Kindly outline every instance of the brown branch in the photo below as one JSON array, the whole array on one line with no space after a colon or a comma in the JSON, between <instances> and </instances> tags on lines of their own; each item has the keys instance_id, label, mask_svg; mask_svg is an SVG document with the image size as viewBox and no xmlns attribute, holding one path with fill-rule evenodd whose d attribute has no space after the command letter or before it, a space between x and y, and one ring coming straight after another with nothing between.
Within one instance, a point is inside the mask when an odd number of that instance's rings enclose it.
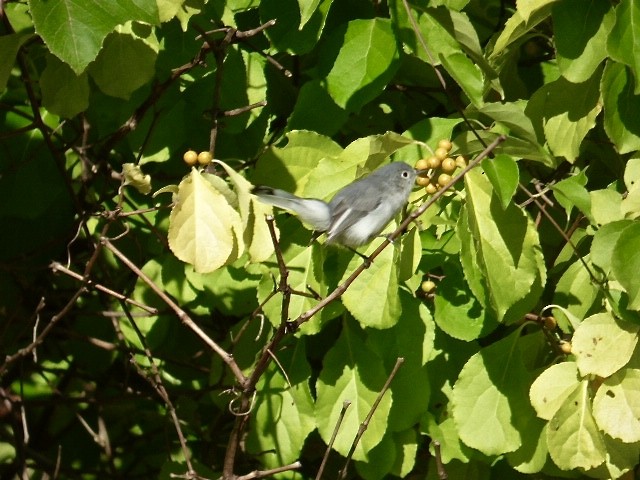
<instances>
[{"instance_id":1,"label":"brown branch","mask_svg":"<svg viewBox=\"0 0 640 480\"><path fill-rule=\"evenodd\" d=\"M139 268L127 257L111 243L111 241L105 237L101 237L101 243L131 270L155 292L175 313L184 325L190 329L208 345L214 352L218 354L231 370L239 384L244 387L247 382L247 379L242 372L232 355L227 352L213 340L191 319L187 313L183 310Z\"/></svg>"},{"instance_id":2,"label":"brown branch","mask_svg":"<svg viewBox=\"0 0 640 480\"><path fill-rule=\"evenodd\" d=\"M315 480L321 480L323 472L331 450L337 436L340 427L344 419L347 410L351 403L349 400L345 400L342 407L331 437L324 454L322 462L316 475Z\"/></svg>"}]
</instances>

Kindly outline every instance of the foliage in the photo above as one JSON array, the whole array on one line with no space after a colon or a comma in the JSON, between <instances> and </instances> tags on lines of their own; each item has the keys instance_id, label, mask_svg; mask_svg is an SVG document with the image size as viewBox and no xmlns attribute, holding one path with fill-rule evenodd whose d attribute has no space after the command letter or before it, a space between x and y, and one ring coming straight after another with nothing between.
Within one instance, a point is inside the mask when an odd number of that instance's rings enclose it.
<instances>
[{"instance_id":1,"label":"foliage","mask_svg":"<svg viewBox=\"0 0 640 480\"><path fill-rule=\"evenodd\" d=\"M388 476L434 478L634 478L640 451L640 223L640 62L635 41L640 35L640 6L636 0L436 0L430 1L232 0L0 1L0 204L1 256L0 471L3 478L260 478L313 478L319 473L374 480ZM308 197L329 200L340 188L391 160L412 163L434 154L441 139L452 139L454 154L479 163L430 198L422 188L411 195L409 209L415 217L389 225L393 243L382 238L360 249L370 263L346 249L324 247L298 219L257 202L250 187L262 183ZM188 149L212 154L186 156Z\"/></svg>"}]
</instances>

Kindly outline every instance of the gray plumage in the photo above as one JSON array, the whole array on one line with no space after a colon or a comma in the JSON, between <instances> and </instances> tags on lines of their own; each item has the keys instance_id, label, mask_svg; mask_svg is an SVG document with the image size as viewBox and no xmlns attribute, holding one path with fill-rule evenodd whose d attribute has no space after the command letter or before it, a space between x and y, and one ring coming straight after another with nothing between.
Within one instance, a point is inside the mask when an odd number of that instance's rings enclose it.
<instances>
[{"instance_id":1,"label":"gray plumage","mask_svg":"<svg viewBox=\"0 0 640 480\"><path fill-rule=\"evenodd\" d=\"M367 176L353 182L339 191L329 203L314 198L301 198L284 191L262 186L255 187L252 192L262 201L293 212L305 223L315 230L327 234L327 244L335 243L353 248L368 243L384 229L406 204L418 173L415 169L403 162L395 162L376 170Z\"/></svg>"}]
</instances>

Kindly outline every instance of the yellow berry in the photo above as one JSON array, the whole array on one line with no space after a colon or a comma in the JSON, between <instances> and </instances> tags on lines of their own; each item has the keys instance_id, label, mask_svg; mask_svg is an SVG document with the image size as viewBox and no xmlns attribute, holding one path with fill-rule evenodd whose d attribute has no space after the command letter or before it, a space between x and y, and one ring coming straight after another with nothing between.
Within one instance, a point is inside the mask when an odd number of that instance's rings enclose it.
<instances>
[{"instance_id":1,"label":"yellow berry","mask_svg":"<svg viewBox=\"0 0 640 480\"><path fill-rule=\"evenodd\" d=\"M465 158L461 155L460 155L456 157L455 161L457 166L463 168L467 166L467 163Z\"/></svg>"},{"instance_id":2,"label":"yellow berry","mask_svg":"<svg viewBox=\"0 0 640 480\"><path fill-rule=\"evenodd\" d=\"M432 156L427 159L427 164L429 169L438 169L441 163L441 159L440 159L435 156Z\"/></svg>"},{"instance_id":3,"label":"yellow berry","mask_svg":"<svg viewBox=\"0 0 640 480\"><path fill-rule=\"evenodd\" d=\"M441 139L438 143L438 148L444 148L447 152L451 151L452 147L452 142L448 139Z\"/></svg>"},{"instance_id":4,"label":"yellow berry","mask_svg":"<svg viewBox=\"0 0 640 480\"><path fill-rule=\"evenodd\" d=\"M441 174L440 174L437 181L439 185L443 187L445 186L451 182L451 177L449 174L443 173Z\"/></svg>"},{"instance_id":5,"label":"yellow berry","mask_svg":"<svg viewBox=\"0 0 640 480\"><path fill-rule=\"evenodd\" d=\"M419 160L418 160L415 165L414 168L417 170L424 170L429 168L427 158L423 158Z\"/></svg>"},{"instance_id":6,"label":"yellow berry","mask_svg":"<svg viewBox=\"0 0 640 480\"><path fill-rule=\"evenodd\" d=\"M552 316L545 316L547 317L543 317L544 327L548 330L553 330L557 327L557 323L556 319Z\"/></svg>"},{"instance_id":7,"label":"yellow berry","mask_svg":"<svg viewBox=\"0 0 640 480\"><path fill-rule=\"evenodd\" d=\"M436 288L436 283L431 280L426 280L422 282L421 287L422 291L426 293L430 293L431 292Z\"/></svg>"},{"instance_id":8,"label":"yellow berry","mask_svg":"<svg viewBox=\"0 0 640 480\"><path fill-rule=\"evenodd\" d=\"M431 180L429 176L420 176L416 178L416 182L419 186L423 186L424 187L430 184Z\"/></svg>"},{"instance_id":9,"label":"yellow berry","mask_svg":"<svg viewBox=\"0 0 640 480\"><path fill-rule=\"evenodd\" d=\"M427 194L432 195L436 193L438 189L438 186L432 183L431 183L425 187L425 190Z\"/></svg>"},{"instance_id":10,"label":"yellow berry","mask_svg":"<svg viewBox=\"0 0 640 480\"><path fill-rule=\"evenodd\" d=\"M562 352L566 354L570 354L572 349L572 346L570 342L568 341L561 341L560 344L560 348L562 351Z\"/></svg>"},{"instance_id":11,"label":"yellow berry","mask_svg":"<svg viewBox=\"0 0 640 480\"><path fill-rule=\"evenodd\" d=\"M441 168L443 172L449 173L453 172L456 168L456 162L453 158L449 157L447 157L442 161Z\"/></svg>"},{"instance_id":12,"label":"yellow berry","mask_svg":"<svg viewBox=\"0 0 640 480\"><path fill-rule=\"evenodd\" d=\"M212 160L212 156L210 152L208 151L203 151L198 154L197 159L197 160L200 165L208 165Z\"/></svg>"},{"instance_id":13,"label":"yellow berry","mask_svg":"<svg viewBox=\"0 0 640 480\"><path fill-rule=\"evenodd\" d=\"M442 160L448 156L448 151L447 149L442 147L439 147L435 150L434 155L436 157L440 160Z\"/></svg>"},{"instance_id":14,"label":"yellow berry","mask_svg":"<svg viewBox=\"0 0 640 480\"><path fill-rule=\"evenodd\" d=\"M192 166L196 163L198 158L198 154L196 152L192 150L187 150L183 155L183 160L187 165Z\"/></svg>"}]
</instances>

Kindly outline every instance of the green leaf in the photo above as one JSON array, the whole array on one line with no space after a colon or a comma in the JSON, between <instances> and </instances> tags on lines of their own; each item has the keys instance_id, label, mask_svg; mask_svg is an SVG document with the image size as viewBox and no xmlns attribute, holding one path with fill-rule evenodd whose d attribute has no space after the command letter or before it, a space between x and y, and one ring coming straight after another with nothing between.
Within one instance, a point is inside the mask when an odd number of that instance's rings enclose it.
<instances>
[{"instance_id":1,"label":"green leaf","mask_svg":"<svg viewBox=\"0 0 640 480\"><path fill-rule=\"evenodd\" d=\"M610 436L621 440L626 443L640 442L640 369L624 369L605 379L596 393L593 403L593 414L599 427Z\"/></svg>"},{"instance_id":2,"label":"green leaf","mask_svg":"<svg viewBox=\"0 0 640 480\"><path fill-rule=\"evenodd\" d=\"M272 362L256 386L257 394L252 417L255 426L248 431L247 443L249 450L259 455L268 467L275 468L298 460L306 438L316 427L314 415L314 405L309 384L311 370L305 355L304 342L296 342L292 348L284 349L277 354L278 362Z\"/></svg>"},{"instance_id":3,"label":"green leaf","mask_svg":"<svg viewBox=\"0 0 640 480\"><path fill-rule=\"evenodd\" d=\"M302 10L299 5L300 0L263 0L259 2L260 16L262 23L276 19L276 24L264 31L274 47L283 52L289 52L296 55L300 55L310 52L316 45L324 29L326 19L333 0L320 0L313 10L308 9Z\"/></svg>"},{"instance_id":4,"label":"green leaf","mask_svg":"<svg viewBox=\"0 0 640 480\"><path fill-rule=\"evenodd\" d=\"M171 212L168 236L169 245L174 254L182 261L192 264L197 272L207 273L235 260L244 247L242 241L242 222L240 216L229 204L223 195L217 190L194 168L188 176L180 183L176 203Z\"/></svg>"},{"instance_id":5,"label":"green leaf","mask_svg":"<svg viewBox=\"0 0 640 480\"><path fill-rule=\"evenodd\" d=\"M612 259L617 241L622 232L633 223L631 220L622 220L604 225L595 233L591 246L590 258L594 265L598 266L607 277L611 272L612 268Z\"/></svg>"},{"instance_id":6,"label":"green leaf","mask_svg":"<svg viewBox=\"0 0 640 480\"><path fill-rule=\"evenodd\" d=\"M581 261L574 261L566 270L556 284L553 300L555 304L561 305L571 312L571 314L581 319L584 318L593 307L600 292L598 285L595 285L588 271ZM588 256L583 259L588 262ZM559 314L558 317L558 318L564 314Z\"/></svg>"},{"instance_id":7,"label":"green leaf","mask_svg":"<svg viewBox=\"0 0 640 480\"><path fill-rule=\"evenodd\" d=\"M342 47L326 79L327 90L338 106L349 111L357 111L365 104L380 94L397 69L398 65L398 52L390 21L379 18L374 19L360 19L349 22Z\"/></svg>"},{"instance_id":8,"label":"green leaf","mask_svg":"<svg viewBox=\"0 0 640 480\"><path fill-rule=\"evenodd\" d=\"M122 0L115 2L105 2L101 0L60 0L52 3L46 0L28 0L36 31L42 38L52 53L71 67L76 74L80 74L96 58L105 38L117 26L130 21L139 21L155 25L159 23L157 0Z\"/></svg>"},{"instance_id":9,"label":"green leaf","mask_svg":"<svg viewBox=\"0 0 640 480\"><path fill-rule=\"evenodd\" d=\"M307 131L293 131L286 134L287 144L281 147L277 146L272 146L259 158L253 179L254 183L258 183L280 188L298 195L302 195L310 176L323 158L338 156L343 151L341 147L328 137Z\"/></svg>"},{"instance_id":10,"label":"green leaf","mask_svg":"<svg viewBox=\"0 0 640 480\"><path fill-rule=\"evenodd\" d=\"M111 96L126 99L137 89L151 80L155 72L154 66L157 54L146 43L127 34L113 33L105 39L103 48L96 59L89 68L89 72L92 78L103 92Z\"/></svg>"},{"instance_id":11,"label":"green leaf","mask_svg":"<svg viewBox=\"0 0 640 480\"><path fill-rule=\"evenodd\" d=\"M583 380L564 401L549 423L547 431L547 442L550 455L557 466L564 470L581 469L589 470L602 464L605 460L606 449L602 435L598 428L592 415L588 381Z\"/></svg>"},{"instance_id":12,"label":"green leaf","mask_svg":"<svg viewBox=\"0 0 640 480\"><path fill-rule=\"evenodd\" d=\"M528 24L532 16L538 11L545 8L554 3L560 0L517 0L516 4L518 12L520 13L524 21Z\"/></svg>"},{"instance_id":13,"label":"green leaf","mask_svg":"<svg viewBox=\"0 0 640 480\"><path fill-rule=\"evenodd\" d=\"M335 103L320 80L313 80L303 84L299 92L294 109L289 118L289 122L287 126L288 130L310 130L322 134L330 136L336 134L348 117L347 112ZM317 108L318 105L322 105L322 108Z\"/></svg>"},{"instance_id":14,"label":"green leaf","mask_svg":"<svg viewBox=\"0 0 640 480\"><path fill-rule=\"evenodd\" d=\"M463 368L453 388L453 416L460 433L460 437L465 444L487 455L498 455L517 450L522 444L521 434L518 428L518 419L533 414L527 395L530 375L526 369L522 357L523 353L520 349L519 342L521 331L518 329L507 337L481 350L470 358Z\"/></svg>"},{"instance_id":15,"label":"green leaf","mask_svg":"<svg viewBox=\"0 0 640 480\"><path fill-rule=\"evenodd\" d=\"M552 365L541 373L532 384L529 393L531 404L536 411L537 416L545 420L551 420L566 400L574 391L578 386L580 382L577 366L575 362L568 361Z\"/></svg>"},{"instance_id":16,"label":"green leaf","mask_svg":"<svg viewBox=\"0 0 640 480\"><path fill-rule=\"evenodd\" d=\"M637 344L640 326L616 319L611 313L605 312L595 314L585 319L577 328L572 339L572 352L575 356L579 372L584 376L592 374L602 377L609 377L629 362Z\"/></svg>"},{"instance_id":17,"label":"green leaf","mask_svg":"<svg viewBox=\"0 0 640 480\"><path fill-rule=\"evenodd\" d=\"M615 14L610 3L597 0L570 0L561 2L554 5L552 15L554 27L556 51L558 66L563 77L574 83L580 83L589 79L603 60L607 57L606 46L607 38L615 20Z\"/></svg>"},{"instance_id":18,"label":"green leaf","mask_svg":"<svg viewBox=\"0 0 640 480\"><path fill-rule=\"evenodd\" d=\"M525 103L521 102L507 102L503 103L485 103L478 111L488 116L495 121L509 129L512 134L518 136L534 145L538 146L538 139L530 118L525 115L524 111Z\"/></svg>"},{"instance_id":19,"label":"green leaf","mask_svg":"<svg viewBox=\"0 0 640 480\"><path fill-rule=\"evenodd\" d=\"M580 210L589 218L591 218L591 198L589 192L585 187L588 181L585 170L581 170L579 173L563 180L562 180L551 187L557 200L567 213L567 218L569 217L574 206Z\"/></svg>"},{"instance_id":20,"label":"green leaf","mask_svg":"<svg viewBox=\"0 0 640 480\"><path fill-rule=\"evenodd\" d=\"M591 197L591 211L593 218L598 226L603 225L623 219L622 209L621 211L622 195L619 193L610 189L603 189L589 192Z\"/></svg>"},{"instance_id":21,"label":"green leaf","mask_svg":"<svg viewBox=\"0 0 640 480\"><path fill-rule=\"evenodd\" d=\"M399 249L391 245L384 250L381 254L377 256L369 268L365 269L351 285L341 298L344 305L359 323L364 327L370 327L382 329L388 328L396 324L402 311L398 291L398 267ZM359 256L354 255L340 282L343 283L363 261ZM378 247L379 242L373 241L364 254L368 255ZM389 229L393 229L393 225Z\"/></svg>"},{"instance_id":22,"label":"green leaf","mask_svg":"<svg viewBox=\"0 0 640 480\"><path fill-rule=\"evenodd\" d=\"M497 327L498 323L491 311L482 307L466 285L462 272L453 269L447 271L445 276L438 284L434 301L436 324L446 333L452 337L461 340L470 341L487 335Z\"/></svg>"},{"instance_id":23,"label":"green leaf","mask_svg":"<svg viewBox=\"0 0 640 480\"><path fill-rule=\"evenodd\" d=\"M87 109L89 105L89 82L86 74L76 75L68 65L62 62L53 56L47 55L47 66L44 70L40 79L40 85L42 96L42 104L49 112L65 118L70 118Z\"/></svg>"},{"instance_id":24,"label":"green leaf","mask_svg":"<svg viewBox=\"0 0 640 480\"><path fill-rule=\"evenodd\" d=\"M252 186L248 181L225 163L217 160L213 160L224 168L234 186L234 195L236 196L240 215L243 223L244 234L243 239L248 254L251 262L258 263L267 260L274 252L273 242L265 217L273 214L271 206L257 200L256 197L250 194ZM227 199L231 205L235 207L233 201L226 195ZM279 233L276 225L274 225L275 232L277 238ZM220 178L212 175L209 177Z\"/></svg>"},{"instance_id":25,"label":"green leaf","mask_svg":"<svg viewBox=\"0 0 640 480\"><path fill-rule=\"evenodd\" d=\"M347 410L333 448L342 455L346 456L361 423L369 412L388 375L380 358L368 349L358 328L344 322L342 333L324 357L322 370L316 384L317 393L316 412L316 420L320 435L327 444L338 421L344 402L348 400L351 404ZM368 458L368 453L381 441L387 430L387 419L391 404L391 398L388 392L378 405L365 434L356 448L353 456L354 460L363 461Z\"/></svg>"},{"instance_id":26,"label":"green leaf","mask_svg":"<svg viewBox=\"0 0 640 480\"><path fill-rule=\"evenodd\" d=\"M636 222L632 225L628 226L625 230L621 232L616 243L612 258L612 266L615 277L625 289L629 296L629 303L628 308L634 310L640 310L640 283L637 276L640 269L640 224Z\"/></svg>"},{"instance_id":27,"label":"green leaf","mask_svg":"<svg viewBox=\"0 0 640 480\"><path fill-rule=\"evenodd\" d=\"M581 145L586 135L595 125L595 120L602 107L600 100L600 87L601 69L597 69L589 79L580 83L571 83L562 77L551 83L546 84L535 92L532 96L525 111L538 131L542 129L547 142L554 155L564 157L570 162L574 162L579 154Z\"/></svg>"},{"instance_id":28,"label":"green leaf","mask_svg":"<svg viewBox=\"0 0 640 480\"><path fill-rule=\"evenodd\" d=\"M607 51L610 57L619 62L628 65L633 72L640 72L640 52L636 40L640 34L640 10L638 0L621 0L615 9L616 19L615 23L609 34L608 38ZM640 78L635 74L635 85L634 94L640 94Z\"/></svg>"},{"instance_id":29,"label":"green leaf","mask_svg":"<svg viewBox=\"0 0 640 480\"><path fill-rule=\"evenodd\" d=\"M503 209L507 208L517 188L519 180L519 171L516 161L510 156L502 153L497 155L492 159L485 159L482 163L482 167L499 198Z\"/></svg>"},{"instance_id":30,"label":"green leaf","mask_svg":"<svg viewBox=\"0 0 640 480\"><path fill-rule=\"evenodd\" d=\"M470 286L481 303L485 302L484 306L493 308L499 320L508 323L519 319L534 306L542 292L546 274L537 232L533 223L523 211L512 203L504 210L488 179L477 170L471 170L465 177L465 186L467 193L468 222L473 245L463 245L463 253L468 247L475 251L475 267L468 262L463 263L466 275L483 278L485 282L471 282Z\"/></svg>"},{"instance_id":31,"label":"green leaf","mask_svg":"<svg viewBox=\"0 0 640 480\"><path fill-rule=\"evenodd\" d=\"M544 0L540 2L540 8L533 8L523 9L523 11L517 10L506 22L504 28L500 33L495 41L489 60L494 60L507 52L512 45L517 43L523 41L524 37L528 36L533 28L548 17L551 12L553 4L548 1Z\"/></svg>"},{"instance_id":32,"label":"green leaf","mask_svg":"<svg viewBox=\"0 0 640 480\"><path fill-rule=\"evenodd\" d=\"M640 106L640 95L634 93L633 73L625 65L608 60L603 74L601 85L604 109L604 123L605 131L620 153L627 153L640 149L640 119L636 114Z\"/></svg>"},{"instance_id":33,"label":"green leaf","mask_svg":"<svg viewBox=\"0 0 640 480\"><path fill-rule=\"evenodd\" d=\"M0 92L4 92L13 67L15 63L16 56L21 46L34 35L29 32L24 33L14 33L0 36Z\"/></svg>"},{"instance_id":34,"label":"green leaf","mask_svg":"<svg viewBox=\"0 0 640 480\"><path fill-rule=\"evenodd\" d=\"M320 4L321 0L298 0L299 9L301 18L300 23L299 30L301 30L311 18L317 9Z\"/></svg>"},{"instance_id":35,"label":"green leaf","mask_svg":"<svg viewBox=\"0 0 640 480\"><path fill-rule=\"evenodd\" d=\"M481 71L477 65L463 53L458 52L447 55L440 54L439 59L446 70L454 79L464 92L474 106L479 107L483 105L484 78Z\"/></svg>"}]
</instances>

